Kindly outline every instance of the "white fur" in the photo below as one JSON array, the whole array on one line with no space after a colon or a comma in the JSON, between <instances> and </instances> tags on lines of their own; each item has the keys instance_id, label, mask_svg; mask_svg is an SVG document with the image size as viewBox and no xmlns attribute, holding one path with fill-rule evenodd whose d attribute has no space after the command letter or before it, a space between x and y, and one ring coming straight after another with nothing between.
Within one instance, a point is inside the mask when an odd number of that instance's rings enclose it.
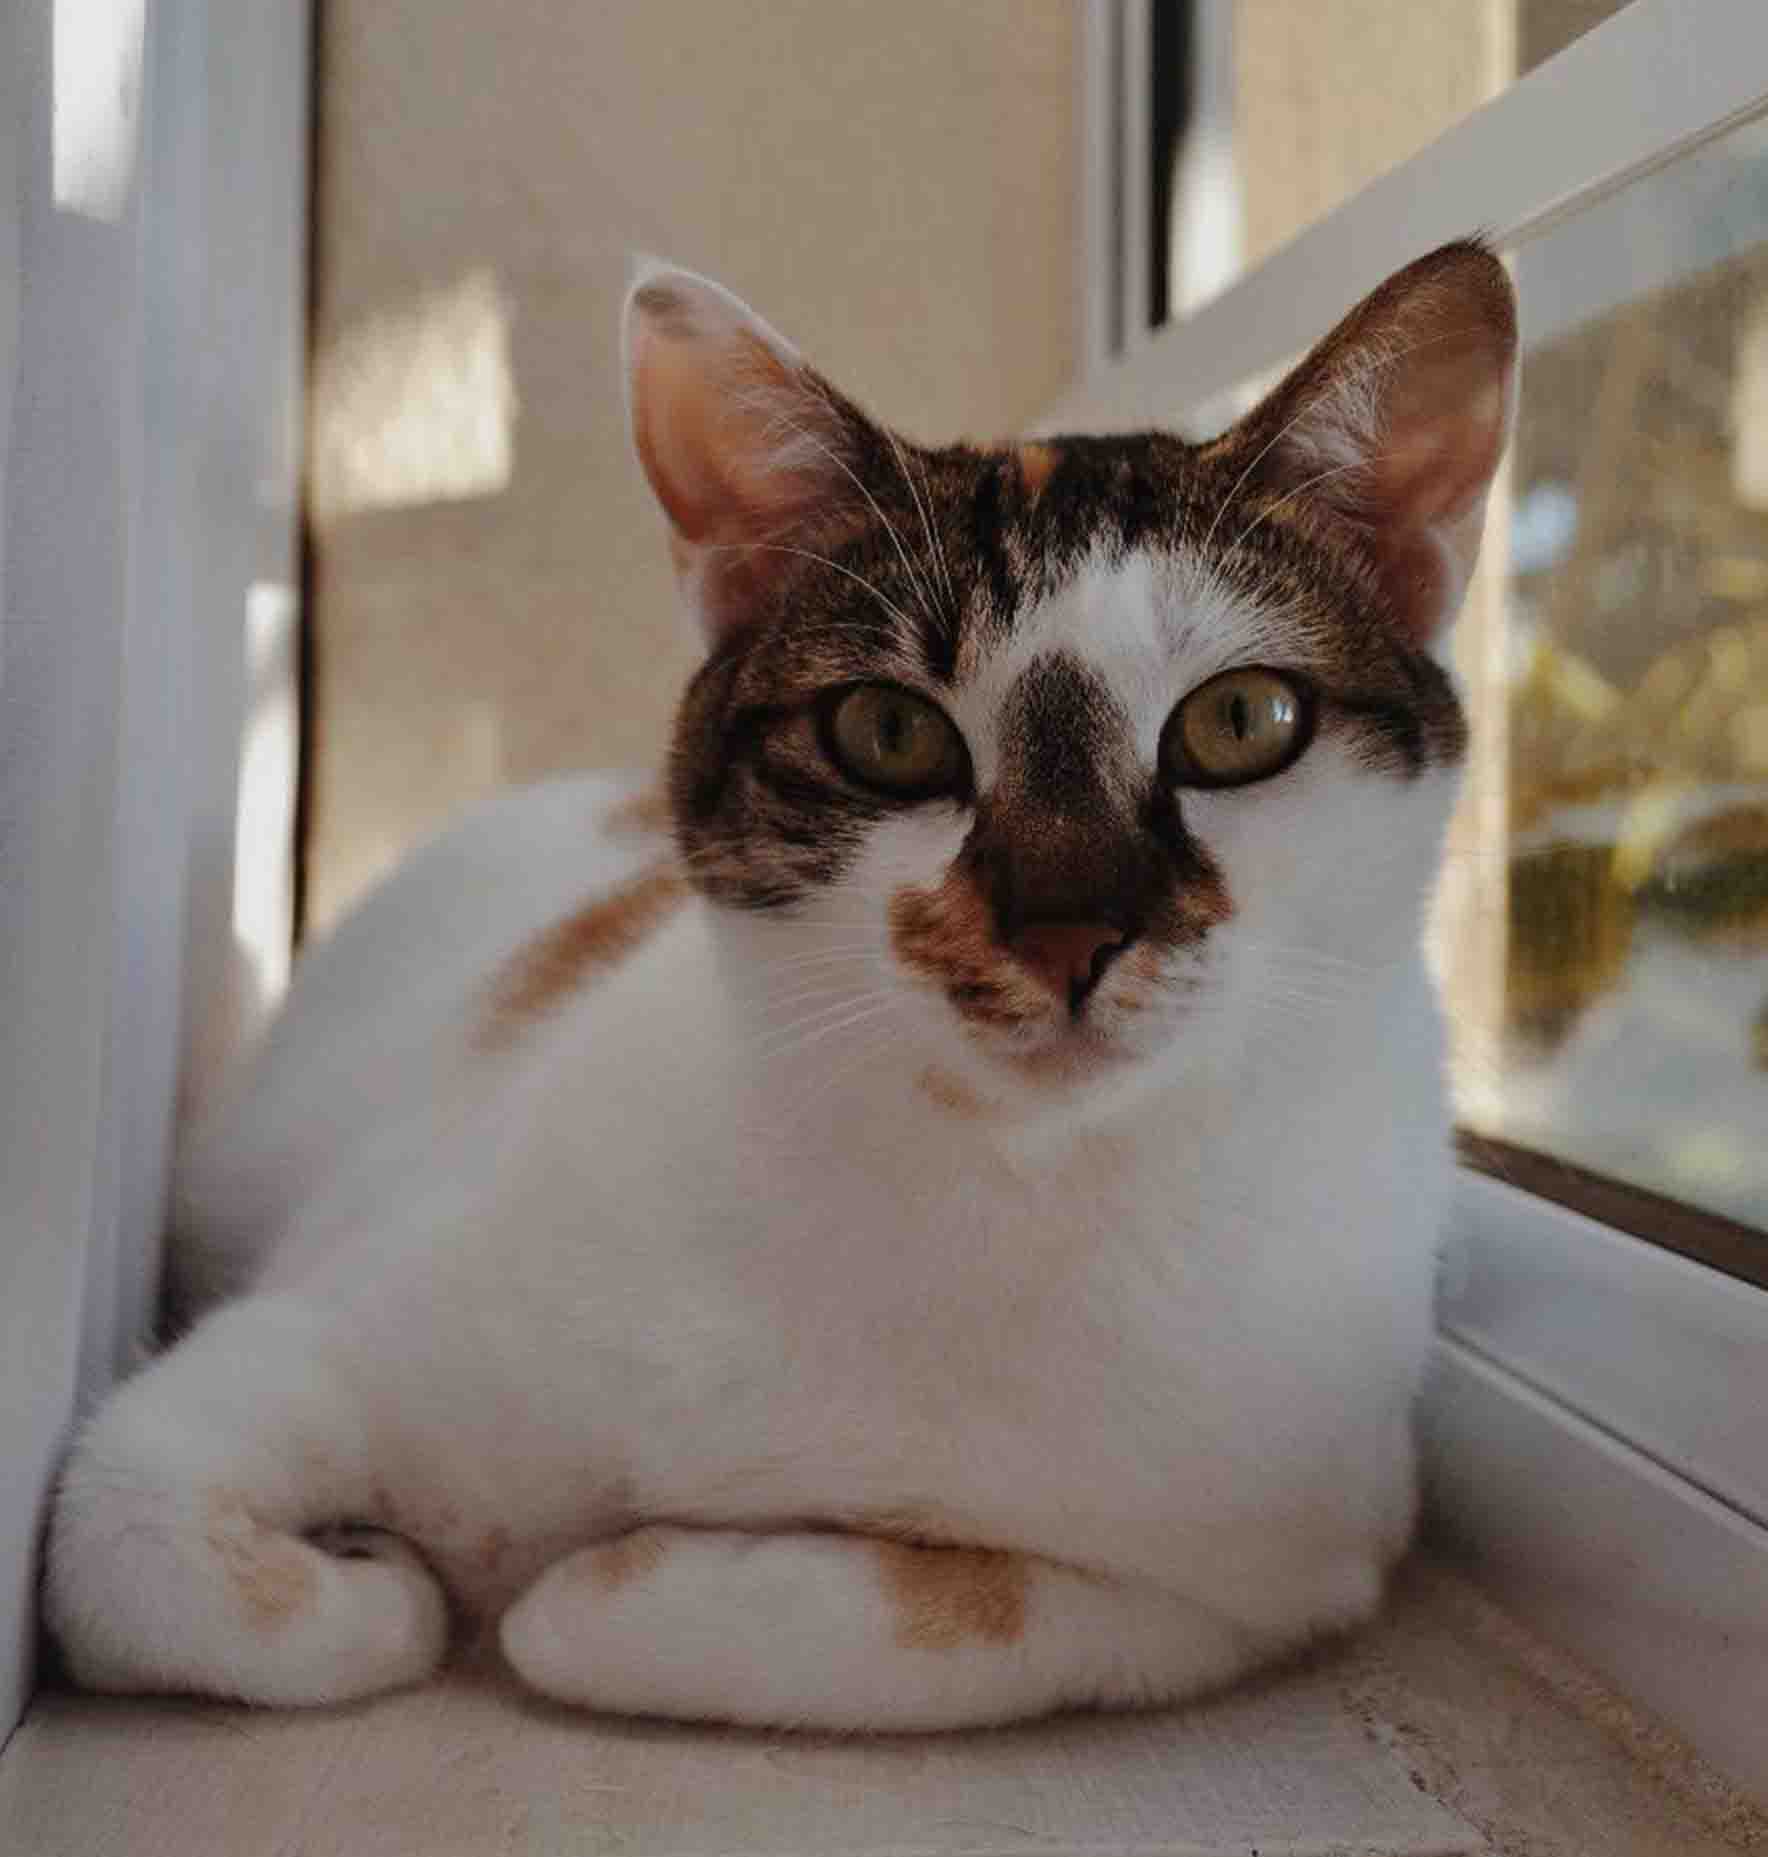
<instances>
[{"instance_id":1,"label":"white fur","mask_svg":"<svg viewBox=\"0 0 1768 1857\"><path fill-rule=\"evenodd\" d=\"M421 1676L442 1653L441 1582L493 1617L517 1672L548 1693L608 1708L834 1726L926 1727L1006 1718L1072 1702L1130 1703L1185 1695L1370 1611L1414 1513L1409 1410L1429 1339L1433 1248L1448 1173L1439 1027L1417 940L1453 782L1362 772L1324 735L1295 768L1257 787L1185 796L1185 817L1224 870L1238 911L1197 956L1174 957L1170 998L1122 1031L1137 1060L1073 1095L1034 1090L975 1041L890 955L884 907L902 881L936 882L965 831L954 807L916 810L875 831L856 869L793 916L737 915L694 901L626 962L495 1056L472 1049L487 975L527 938L655 853L596 831L619 790L592 776L512 794L420 854L306 963L264 1054L184 1158L178 1196L186 1285L246 1290L115 1395L82 1436L64 1483L52 1556L49 1613L80 1679L106 1688L179 1687L270 1701L332 1701ZM1271 661L1269 619L1236 609L1202 577L1136 560L1092 570L1020 630L1016 659L1062 644L1110 679L1146 755L1176 698L1230 662ZM1024 1632L940 1649L904 1643L864 1534L816 1531L902 1510L937 1518L940 1536L1031 1556ZM252 1621L207 1532L218 1490L279 1537L376 1516L416 1546L340 1562L309 1544L316 1587L290 1618ZM662 1564L613 1588L575 1557L639 1521L664 1525ZM986 676L952 703L986 784L996 688ZM955 1115L920 1084L930 1063L965 1080L984 1112Z\"/></svg>"}]
</instances>

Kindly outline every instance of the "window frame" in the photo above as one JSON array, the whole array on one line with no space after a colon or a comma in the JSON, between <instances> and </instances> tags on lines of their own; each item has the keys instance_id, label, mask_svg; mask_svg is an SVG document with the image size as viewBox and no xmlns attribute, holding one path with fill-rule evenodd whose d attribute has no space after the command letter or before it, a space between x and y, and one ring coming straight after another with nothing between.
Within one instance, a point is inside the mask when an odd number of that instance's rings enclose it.
<instances>
[{"instance_id":1,"label":"window frame","mask_svg":"<svg viewBox=\"0 0 1768 1857\"><path fill-rule=\"evenodd\" d=\"M1431 1536L1519 1613L1661 1716L1748 1789L1768 1788L1768 1429L1749 1421L1768 1406L1768 1295L1709 1245L1704 1263L1633 1235L1641 1195L1604 1179L1576 1210L1576 1171L1486 1142L1464 1157L1445 1245L1438 1348L1422 1411ZM1112 353L1101 317L1086 320L1081 375L1040 420L1038 430L1211 429L1233 414L1248 383L1288 363L1385 277L1422 252L1478 229L1527 269L1527 246L1546 232L1768 110L1768 12L1755 0L1635 0L1320 220L1182 321L1127 333ZM1113 281L1083 280L1088 302L1138 303L1127 285L1147 275L1144 192L1109 193L1112 170L1149 169L1153 151L1132 139L1146 120L1096 67L1108 51L1118 85L1150 82L1137 8L1096 0L1080 77L1086 147L1127 149L1113 161L1091 155L1082 174L1082 249L1088 263L1116 250L1124 267ZM1549 338L1562 304L1535 318L1523 302L1524 348ZM1675 1206L1684 1230L1730 1223Z\"/></svg>"},{"instance_id":2,"label":"window frame","mask_svg":"<svg viewBox=\"0 0 1768 1857\"><path fill-rule=\"evenodd\" d=\"M33 1683L34 1593L44 1508L68 1430L117 1376L140 1360L152 1337L174 1115L196 1059L214 1069L242 1030L235 848L251 720L266 707L295 705L313 0L144 0L103 13L23 0L0 26L0 243L19 260L0 296L0 415L11 447L0 463L1 712L29 714L36 727L11 731L0 775L6 829L0 836L0 1077L0 1173L16 1188L0 1208L0 1746L15 1726ZM114 85L124 176L107 211L62 203L53 157L57 75L76 83L94 71ZM257 815L287 817L292 794ZM258 790L292 776L276 764Z\"/></svg>"}]
</instances>

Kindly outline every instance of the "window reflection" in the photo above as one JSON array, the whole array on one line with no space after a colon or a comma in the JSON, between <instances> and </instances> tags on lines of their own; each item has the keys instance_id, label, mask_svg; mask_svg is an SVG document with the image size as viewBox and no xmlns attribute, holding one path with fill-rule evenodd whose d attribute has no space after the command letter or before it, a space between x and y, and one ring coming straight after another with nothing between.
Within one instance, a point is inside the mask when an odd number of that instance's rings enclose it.
<instances>
[{"instance_id":1,"label":"window reflection","mask_svg":"<svg viewBox=\"0 0 1768 1857\"><path fill-rule=\"evenodd\" d=\"M1757 1225L1768 1225L1768 725L1768 249L1759 246L1693 279L1634 303L1535 350L1526 363L1515 457L1508 602L1508 923L1502 1080L1490 1117L1491 1131ZM1768 194L1768 158L1759 157L1727 182Z\"/></svg>"}]
</instances>

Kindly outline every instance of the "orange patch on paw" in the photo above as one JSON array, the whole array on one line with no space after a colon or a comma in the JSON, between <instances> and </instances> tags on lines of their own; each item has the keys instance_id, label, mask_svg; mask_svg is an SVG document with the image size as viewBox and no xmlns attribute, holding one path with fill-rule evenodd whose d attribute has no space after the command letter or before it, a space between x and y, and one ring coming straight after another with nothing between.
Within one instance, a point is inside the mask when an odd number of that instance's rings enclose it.
<instances>
[{"instance_id":1,"label":"orange patch on paw","mask_svg":"<svg viewBox=\"0 0 1768 1857\"><path fill-rule=\"evenodd\" d=\"M897 1616L896 1643L905 1648L950 1650L971 1642L1009 1644L1022 1637L1027 1617L1029 1578L1024 1556L987 1549L917 1546L882 1540L873 1544L886 1590Z\"/></svg>"},{"instance_id":2,"label":"orange patch on paw","mask_svg":"<svg viewBox=\"0 0 1768 1857\"><path fill-rule=\"evenodd\" d=\"M502 1562L511 1544L511 1538L508 1530L501 1526L492 1526L479 1543L476 1558L479 1570L486 1575L494 1574Z\"/></svg>"},{"instance_id":3,"label":"orange patch on paw","mask_svg":"<svg viewBox=\"0 0 1768 1857\"><path fill-rule=\"evenodd\" d=\"M291 1537L255 1521L240 1497L224 1490L211 1496L204 1538L242 1602L253 1626L270 1633L286 1623L309 1605L317 1588L317 1572L309 1551Z\"/></svg>"},{"instance_id":4,"label":"orange patch on paw","mask_svg":"<svg viewBox=\"0 0 1768 1857\"><path fill-rule=\"evenodd\" d=\"M653 1571L667 1557L668 1545L659 1530L639 1529L587 1549L581 1560L587 1579L604 1591L616 1590Z\"/></svg>"},{"instance_id":5,"label":"orange patch on paw","mask_svg":"<svg viewBox=\"0 0 1768 1857\"><path fill-rule=\"evenodd\" d=\"M627 957L667 920L686 896L685 881L671 863L654 867L550 927L517 951L495 977L475 1041L482 1051L507 1045L526 1025L550 1012L594 974Z\"/></svg>"}]
</instances>

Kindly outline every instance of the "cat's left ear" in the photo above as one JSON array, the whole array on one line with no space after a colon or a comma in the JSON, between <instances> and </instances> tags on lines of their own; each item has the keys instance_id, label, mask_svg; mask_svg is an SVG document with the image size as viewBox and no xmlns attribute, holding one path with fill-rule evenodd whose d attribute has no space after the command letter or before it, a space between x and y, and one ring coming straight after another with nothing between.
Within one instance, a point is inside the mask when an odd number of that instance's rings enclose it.
<instances>
[{"instance_id":1,"label":"cat's left ear","mask_svg":"<svg viewBox=\"0 0 1768 1857\"><path fill-rule=\"evenodd\" d=\"M1457 611L1477 556L1488 492L1508 437L1515 399L1516 318L1513 290L1500 260L1480 241L1462 241L1443 247L1393 276L1349 315L1244 422L1219 442L1230 470L1244 457L1248 480L1284 499L1305 500L1348 526L1378 576L1392 620L1419 644L1431 640Z\"/></svg>"},{"instance_id":2,"label":"cat's left ear","mask_svg":"<svg viewBox=\"0 0 1768 1857\"><path fill-rule=\"evenodd\" d=\"M808 367L795 348L736 297L708 278L648 261L640 266L626 300L623 345L630 423L638 458L669 523L671 553L685 597L712 643L766 619L771 589L846 518L855 491L865 417Z\"/></svg>"}]
</instances>

